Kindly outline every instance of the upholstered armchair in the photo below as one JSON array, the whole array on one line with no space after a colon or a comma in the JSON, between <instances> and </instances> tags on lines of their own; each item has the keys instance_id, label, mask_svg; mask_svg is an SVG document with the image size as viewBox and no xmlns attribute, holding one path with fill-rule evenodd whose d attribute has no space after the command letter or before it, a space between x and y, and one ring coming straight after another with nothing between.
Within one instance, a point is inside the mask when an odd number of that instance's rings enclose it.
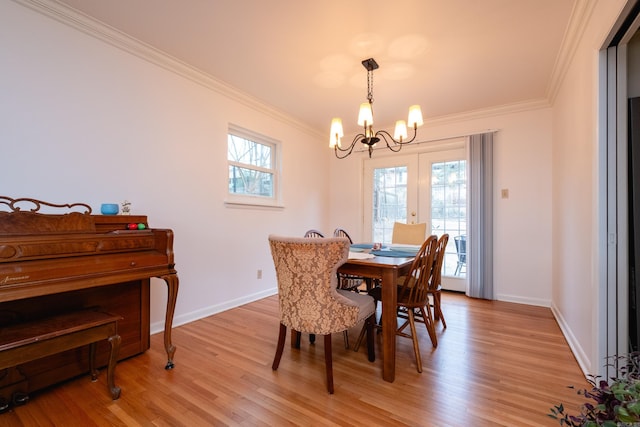
<instances>
[{"instance_id":1,"label":"upholstered armchair","mask_svg":"<svg viewBox=\"0 0 640 427\"><path fill-rule=\"evenodd\" d=\"M373 330L375 308L373 298L367 295L337 289L337 269L347 261L350 243L347 238L328 238L318 239L282 237L270 235L269 242L277 276L280 319L280 329L277 347L272 369L277 370L281 359L288 328L300 333L324 335L324 345L327 387L330 394L334 391L333 383L331 334L342 332L362 322L366 323L368 355L370 361L376 360L373 345ZM296 339L292 346L299 347L300 340Z\"/></svg>"}]
</instances>

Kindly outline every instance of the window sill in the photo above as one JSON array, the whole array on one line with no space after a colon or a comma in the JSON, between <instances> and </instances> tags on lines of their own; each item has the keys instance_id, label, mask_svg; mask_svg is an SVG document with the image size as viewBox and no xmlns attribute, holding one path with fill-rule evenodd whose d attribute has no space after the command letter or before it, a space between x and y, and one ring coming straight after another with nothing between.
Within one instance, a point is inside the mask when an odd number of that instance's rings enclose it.
<instances>
[{"instance_id":1,"label":"window sill","mask_svg":"<svg viewBox=\"0 0 640 427\"><path fill-rule=\"evenodd\" d=\"M279 210L283 210L285 206L281 205L269 204L254 202L226 201L224 201L225 206L229 208L248 209Z\"/></svg>"}]
</instances>

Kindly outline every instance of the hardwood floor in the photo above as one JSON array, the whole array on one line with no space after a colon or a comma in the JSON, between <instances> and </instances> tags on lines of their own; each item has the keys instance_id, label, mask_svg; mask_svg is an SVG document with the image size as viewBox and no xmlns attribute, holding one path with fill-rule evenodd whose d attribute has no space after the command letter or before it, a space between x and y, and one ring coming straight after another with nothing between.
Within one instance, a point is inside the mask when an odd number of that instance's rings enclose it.
<instances>
[{"instance_id":1,"label":"hardwood floor","mask_svg":"<svg viewBox=\"0 0 640 427\"><path fill-rule=\"evenodd\" d=\"M344 348L342 334L334 334L333 343L335 395L326 392L322 338L312 345L304 334L301 350L293 350L287 341L279 370L275 372L271 369L278 334L277 297L271 297L173 329L173 342L177 346L175 370L163 370L166 359L160 333L151 337L151 349L142 355L120 362L116 370L116 384L122 388L121 399L112 401L106 389L106 376L103 370L96 384L87 377L81 377L32 395L29 403L0 415L0 425L23 426L128 426L311 425L506 426L556 426L560 424L546 416L551 406L561 402L574 413L582 399L568 385L583 387L587 384L549 309L494 301L473 300L459 294L444 293L442 300L448 328L437 325L439 347L433 350L426 329L419 328L424 373L416 372L411 340L398 337L396 380L390 384L381 379L381 354L376 348L377 360L373 363L367 362L365 345L358 354ZM350 332L352 344L360 331L355 329Z\"/></svg>"}]
</instances>

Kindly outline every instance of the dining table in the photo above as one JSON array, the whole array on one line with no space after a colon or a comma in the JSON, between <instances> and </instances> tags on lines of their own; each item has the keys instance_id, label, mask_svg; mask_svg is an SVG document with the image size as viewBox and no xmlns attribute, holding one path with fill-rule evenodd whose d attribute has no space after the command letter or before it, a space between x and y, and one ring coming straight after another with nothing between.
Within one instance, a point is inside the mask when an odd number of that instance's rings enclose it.
<instances>
[{"instance_id":1,"label":"dining table","mask_svg":"<svg viewBox=\"0 0 640 427\"><path fill-rule=\"evenodd\" d=\"M384 256L385 251L372 251L375 255L369 258L349 258L337 271L341 273L363 277L367 279L376 279L380 280L381 291L382 314L381 316L382 332L383 380L393 382L395 378L396 331L397 327L397 278L408 273L415 257L408 253L404 256L392 255L390 251L388 256Z\"/></svg>"}]
</instances>

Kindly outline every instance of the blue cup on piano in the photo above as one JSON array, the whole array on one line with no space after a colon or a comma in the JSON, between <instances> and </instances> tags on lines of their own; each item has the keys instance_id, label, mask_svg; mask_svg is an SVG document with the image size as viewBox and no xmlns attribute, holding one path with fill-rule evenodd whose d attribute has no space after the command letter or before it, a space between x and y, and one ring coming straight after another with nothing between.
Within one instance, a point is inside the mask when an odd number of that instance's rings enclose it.
<instances>
[{"instance_id":1,"label":"blue cup on piano","mask_svg":"<svg viewBox=\"0 0 640 427\"><path fill-rule=\"evenodd\" d=\"M104 215L117 215L119 211L119 205L114 203L105 203L101 205L101 213Z\"/></svg>"}]
</instances>

